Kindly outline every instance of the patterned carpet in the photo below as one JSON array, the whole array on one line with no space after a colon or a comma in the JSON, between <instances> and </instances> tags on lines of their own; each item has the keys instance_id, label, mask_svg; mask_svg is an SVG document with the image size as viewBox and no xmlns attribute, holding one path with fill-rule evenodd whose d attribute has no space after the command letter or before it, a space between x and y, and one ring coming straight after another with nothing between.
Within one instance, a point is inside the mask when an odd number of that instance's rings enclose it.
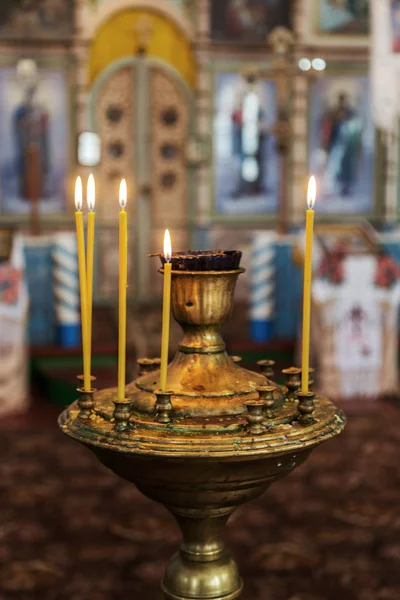
<instances>
[{"instance_id":1,"label":"patterned carpet","mask_svg":"<svg viewBox=\"0 0 400 600\"><path fill-rule=\"evenodd\" d=\"M99 465L91 453L63 436L54 425L25 424L22 428L11 423L0 428L0 599L49 600L160 600L159 582L167 559L179 544L178 528L163 508L145 499L130 485L119 480ZM289 477L271 487L267 495L237 511L228 527L227 542L238 561L246 583L243 600L400 600L400 411L389 405L382 405L379 410L360 415L350 415L348 427L341 437L316 450L308 462Z\"/></svg>"}]
</instances>

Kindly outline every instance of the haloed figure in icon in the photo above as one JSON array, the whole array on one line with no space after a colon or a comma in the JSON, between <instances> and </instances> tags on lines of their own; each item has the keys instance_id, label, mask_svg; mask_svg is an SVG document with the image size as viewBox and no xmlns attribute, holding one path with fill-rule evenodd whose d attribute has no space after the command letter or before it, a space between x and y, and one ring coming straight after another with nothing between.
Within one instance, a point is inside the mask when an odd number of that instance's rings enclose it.
<instances>
[{"instance_id":1,"label":"haloed figure in icon","mask_svg":"<svg viewBox=\"0 0 400 600\"><path fill-rule=\"evenodd\" d=\"M21 198L27 199L29 193L28 188L28 150L30 146L34 146L37 150L39 158L38 162L40 170L39 179L41 188L40 193L41 198L46 197L47 178L50 170L49 143L49 115L45 107L35 100L36 85L31 85L26 88L23 100L15 109L13 119L15 138L16 164L19 191Z\"/></svg>"},{"instance_id":2,"label":"haloed figure in icon","mask_svg":"<svg viewBox=\"0 0 400 600\"><path fill-rule=\"evenodd\" d=\"M234 92L233 110L231 115L232 125L232 143L233 153L239 162L239 179L233 196L238 198L245 195L258 195L264 193L265 177L264 151L267 132L264 107L267 103L263 86L253 71L246 72L238 83Z\"/></svg>"},{"instance_id":3,"label":"haloed figure in icon","mask_svg":"<svg viewBox=\"0 0 400 600\"><path fill-rule=\"evenodd\" d=\"M328 110L323 116L320 128L320 144L325 153L324 188L326 193L333 193L339 189L341 195L350 196L356 183L360 157L362 126L360 116L356 108L351 105L347 94L341 92L338 97L336 105Z\"/></svg>"}]
</instances>

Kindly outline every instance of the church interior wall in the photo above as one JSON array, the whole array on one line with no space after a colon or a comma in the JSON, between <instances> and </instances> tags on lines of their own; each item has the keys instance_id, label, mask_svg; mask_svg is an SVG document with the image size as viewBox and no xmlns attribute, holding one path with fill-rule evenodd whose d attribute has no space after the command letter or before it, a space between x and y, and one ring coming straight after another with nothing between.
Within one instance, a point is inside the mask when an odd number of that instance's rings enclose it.
<instances>
[{"instance_id":1,"label":"church interior wall","mask_svg":"<svg viewBox=\"0 0 400 600\"><path fill-rule=\"evenodd\" d=\"M359 33L316 33L319 3L312 0L297 0L289 5L293 37L279 70L277 52L266 38L270 31L255 34L255 38L239 42L229 39L217 39L212 22L213 8L210 0L189 1L155 0L148 2L137 0L75 0L70 36L62 40L4 40L0 34L1 59L12 65L22 56L33 57L39 65L62 62L67 70L67 121L69 156L63 191L63 210L41 216L42 231L66 228L72 216L72 184L77 173L87 179L90 169L78 164L76 155L77 137L81 131L94 130L102 137L102 162L94 170L99 189L97 279L96 297L103 302L115 292L115 263L108 252L117 220L115 190L117 179L126 176L131 193L132 273L139 273L145 254L159 250L163 229L169 224L177 247L197 246L201 243L235 245L238 240L247 240L243 247L248 248L253 232L279 226L279 191L267 210L247 210L232 201L226 210L219 208L216 156L216 122L218 77L222 73L236 85L245 72L253 69L262 81L272 82L276 94L281 72L284 92L280 99L288 109L291 131L287 154L285 233L282 238L290 241L292 233L301 226L304 215L306 182L310 169L310 135L313 89L335 77L347 79L354 88L357 76L364 77L366 89L369 70L369 36ZM381 228L396 227L398 214L397 137L395 132L385 137L376 134L373 152L371 204L359 211L350 210L322 211L317 218L322 222L348 222L366 219ZM102 102L102 86L111 76L109 88L116 102L125 97L125 115L119 124L108 127L99 115L107 109ZM174 93L179 95L170 101L184 107L180 126L164 134L156 115L164 99L167 103ZM28 230L29 216L11 215L2 203L2 221ZM298 62L305 59L323 58L327 69L302 71ZM146 128L151 144L143 145L135 130L137 126ZM279 155L271 158L271 177L278 168ZM139 204L147 215L148 223L138 221ZM167 153L178 151L179 157L160 157L160 147ZM249 207L263 201L249 197ZM228 169L224 182L234 175ZM148 292L160 291L158 284ZM148 93L143 92L143 85L149 85ZM109 104L112 96L107 96L103 101ZM286 23L288 14L279 16ZM168 161L175 166L169 171ZM225 135L227 118L224 114ZM159 71L154 61L159 61Z\"/></svg>"},{"instance_id":2,"label":"church interior wall","mask_svg":"<svg viewBox=\"0 0 400 600\"><path fill-rule=\"evenodd\" d=\"M0 558L0 600L112 600L116 598L202 600L400 600L399 490L400 328L400 139L398 133L400 93L400 0L0 0ZM371 7L386 7L386 35L376 36ZM236 504L252 500L233 515L226 532L227 552L218 534ZM172 263L165 268L167 228L172 237Z\"/></svg>"}]
</instances>

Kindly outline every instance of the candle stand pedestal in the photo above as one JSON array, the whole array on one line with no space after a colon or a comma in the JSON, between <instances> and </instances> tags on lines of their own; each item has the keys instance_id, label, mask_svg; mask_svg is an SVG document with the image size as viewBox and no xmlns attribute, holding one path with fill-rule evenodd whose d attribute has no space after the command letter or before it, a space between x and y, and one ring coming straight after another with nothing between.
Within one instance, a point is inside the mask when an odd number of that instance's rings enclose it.
<instances>
[{"instance_id":1,"label":"candle stand pedestal","mask_svg":"<svg viewBox=\"0 0 400 600\"><path fill-rule=\"evenodd\" d=\"M243 369L227 355L219 330L230 314L236 280L243 270L239 268L240 252L232 266L232 253L222 254L213 269L203 270L202 262L179 256L172 260L172 312L185 334L168 369L168 391L166 395L159 394L159 372L148 372L127 386L125 394L130 407L129 428L115 427L116 390L101 390L94 395L93 418L81 419L77 401L61 414L59 423L63 432L90 448L102 463L119 476L135 484L142 493L165 506L175 517L182 531L183 539L180 549L170 560L161 585L165 600L233 600L240 596L243 586L237 566L225 549L220 534L230 516L238 506L260 495L273 483L303 463L316 446L342 432L346 418L328 399L319 396L301 399L303 411L299 412L298 399L287 399L287 389L276 386L276 394L264 375ZM128 403L124 408L124 426L127 419Z\"/></svg>"}]
</instances>

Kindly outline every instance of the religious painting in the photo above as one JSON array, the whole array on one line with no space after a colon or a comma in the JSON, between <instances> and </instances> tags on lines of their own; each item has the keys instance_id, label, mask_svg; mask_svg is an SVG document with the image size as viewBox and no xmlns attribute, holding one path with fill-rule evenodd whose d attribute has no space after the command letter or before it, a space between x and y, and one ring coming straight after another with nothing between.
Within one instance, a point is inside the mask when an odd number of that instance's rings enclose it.
<instances>
[{"instance_id":1,"label":"religious painting","mask_svg":"<svg viewBox=\"0 0 400 600\"><path fill-rule=\"evenodd\" d=\"M1 0L0 17L0 39L21 40L66 40L72 37L74 30L74 0Z\"/></svg>"},{"instance_id":2,"label":"religious painting","mask_svg":"<svg viewBox=\"0 0 400 600\"><path fill-rule=\"evenodd\" d=\"M291 29L292 0L217 0L211 3L211 36L214 41L231 41L237 43L265 43L267 35L277 26L282 26Z\"/></svg>"},{"instance_id":3,"label":"religious painting","mask_svg":"<svg viewBox=\"0 0 400 600\"><path fill-rule=\"evenodd\" d=\"M374 204L374 163L375 133L370 109L369 82L367 76L346 75L315 80L311 86L309 110L309 170L317 177L318 197L318 213L339 214L359 214L372 212Z\"/></svg>"},{"instance_id":4,"label":"religious painting","mask_svg":"<svg viewBox=\"0 0 400 600\"><path fill-rule=\"evenodd\" d=\"M391 0L391 23L392 45L392 50L395 54L400 52L400 0Z\"/></svg>"},{"instance_id":5,"label":"religious painting","mask_svg":"<svg viewBox=\"0 0 400 600\"><path fill-rule=\"evenodd\" d=\"M35 78L20 79L14 66L1 66L0 71L0 138L2 142L0 146L0 203L2 213L10 215L26 215L30 213L30 194L31 178L34 177L42 214L60 213L66 209L65 183L68 167L69 157L68 106L66 72L62 68L38 67ZM35 159L32 167L32 154Z\"/></svg>"},{"instance_id":6,"label":"religious painting","mask_svg":"<svg viewBox=\"0 0 400 600\"><path fill-rule=\"evenodd\" d=\"M348 224L344 223L336 224L330 223L318 224L315 228L315 248L318 254L323 255L327 257L338 251L343 255L368 254L375 254L378 252L379 242L375 229L366 221L359 224Z\"/></svg>"},{"instance_id":7,"label":"religious painting","mask_svg":"<svg viewBox=\"0 0 400 600\"><path fill-rule=\"evenodd\" d=\"M215 212L219 215L240 217L273 213L277 207L279 176L279 168L275 137L272 132L277 116L276 95L275 82L258 79L254 71L250 69L245 72L218 72L215 83L215 100L213 130L213 143Z\"/></svg>"},{"instance_id":8,"label":"religious painting","mask_svg":"<svg viewBox=\"0 0 400 600\"><path fill-rule=\"evenodd\" d=\"M362 34L366 35L369 31L369 0L318 0L319 13L318 16L318 29L320 33L341 34Z\"/></svg>"}]
</instances>

